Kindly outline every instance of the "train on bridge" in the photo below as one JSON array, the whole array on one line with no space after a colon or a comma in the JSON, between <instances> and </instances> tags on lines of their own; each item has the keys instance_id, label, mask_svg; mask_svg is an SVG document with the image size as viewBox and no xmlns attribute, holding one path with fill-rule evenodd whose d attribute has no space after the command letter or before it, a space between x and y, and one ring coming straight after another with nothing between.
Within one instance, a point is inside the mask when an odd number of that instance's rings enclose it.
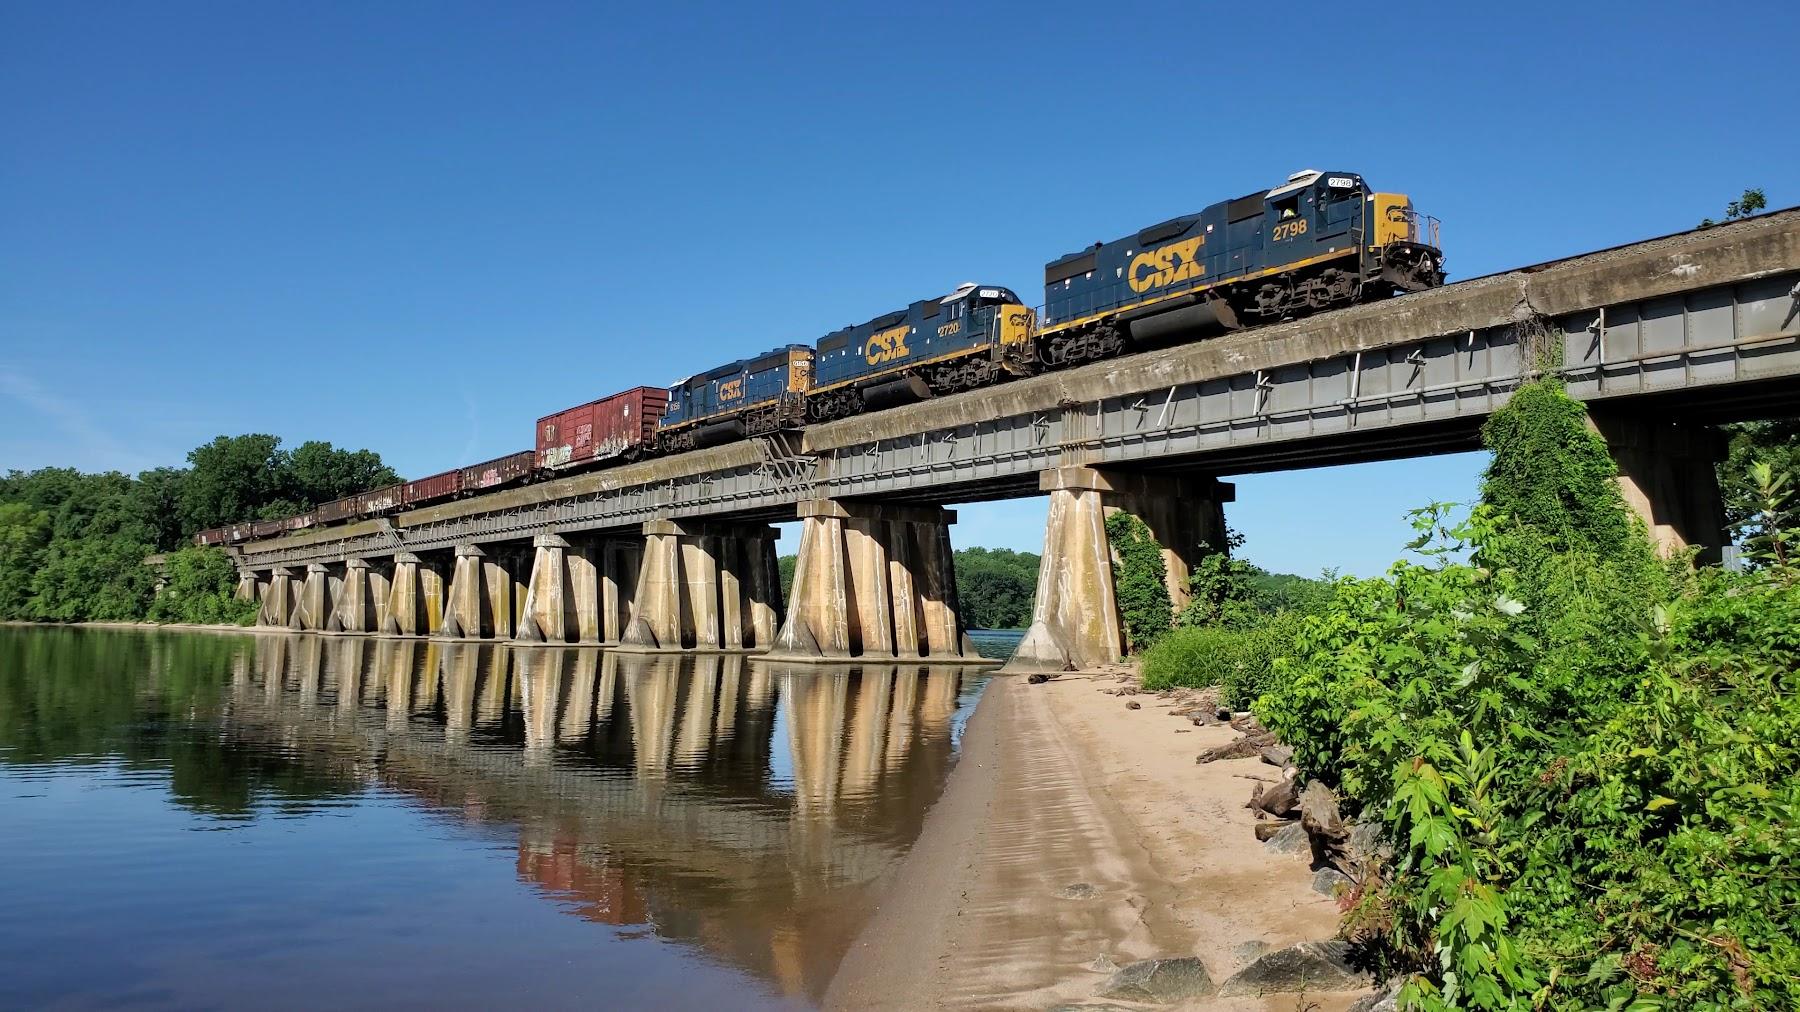
<instances>
[{"instance_id":1,"label":"train on bridge","mask_svg":"<svg viewBox=\"0 0 1800 1012\"><path fill-rule=\"evenodd\" d=\"M773 433L1089 362L1440 286L1445 276L1436 220L1417 213L1406 194L1373 191L1356 173L1304 170L1273 189L1259 190L1055 259L1045 266L1043 303L1034 311L1006 286L973 283L826 335L811 345L795 343L702 372L664 388L639 387L545 416L537 422L534 449L328 502L303 515L205 530L194 537L198 544L231 544L327 524L374 517L579 470L613 465Z\"/></svg>"}]
</instances>

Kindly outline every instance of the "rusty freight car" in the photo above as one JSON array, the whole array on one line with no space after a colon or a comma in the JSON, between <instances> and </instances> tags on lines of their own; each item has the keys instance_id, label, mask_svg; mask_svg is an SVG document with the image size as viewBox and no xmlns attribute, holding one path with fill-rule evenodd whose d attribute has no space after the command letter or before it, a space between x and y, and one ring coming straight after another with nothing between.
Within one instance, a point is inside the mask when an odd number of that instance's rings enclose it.
<instances>
[{"instance_id":1,"label":"rusty freight car","mask_svg":"<svg viewBox=\"0 0 1800 1012\"><path fill-rule=\"evenodd\" d=\"M538 471L536 450L525 450L461 469L461 486L464 493L488 490L526 481L532 478Z\"/></svg>"},{"instance_id":2,"label":"rusty freight car","mask_svg":"<svg viewBox=\"0 0 1800 1012\"><path fill-rule=\"evenodd\" d=\"M402 501L405 506L411 507L454 497L462 490L462 469L453 469L438 474L406 482L402 488Z\"/></svg>"},{"instance_id":3,"label":"rusty freight car","mask_svg":"<svg viewBox=\"0 0 1800 1012\"><path fill-rule=\"evenodd\" d=\"M537 463L540 468L566 470L603 462L632 460L654 447L658 424L669 401L667 389L638 387L540 418L537 428Z\"/></svg>"},{"instance_id":4,"label":"rusty freight car","mask_svg":"<svg viewBox=\"0 0 1800 1012\"><path fill-rule=\"evenodd\" d=\"M358 516L369 517L380 516L398 509L402 505L404 485L400 482L361 493L356 497Z\"/></svg>"}]
</instances>

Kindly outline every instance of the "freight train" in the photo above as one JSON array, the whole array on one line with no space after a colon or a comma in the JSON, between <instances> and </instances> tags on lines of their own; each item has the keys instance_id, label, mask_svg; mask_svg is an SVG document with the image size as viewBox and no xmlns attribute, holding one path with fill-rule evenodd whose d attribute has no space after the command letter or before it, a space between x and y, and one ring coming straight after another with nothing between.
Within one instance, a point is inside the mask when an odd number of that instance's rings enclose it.
<instances>
[{"instance_id":1,"label":"freight train","mask_svg":"<svg viewBox=\"0 0 1800 1012\"><path fill-rule=\"evenodd\" d=\"M826 335L812 344L790 344L686 378L665 388L639 387L546 416L538 421L535 449L323 504L305 515L207 530L194 537L199 544L230 544L347 520L369 518L574 471L691 450L822 422L1030 375L1439 286L1445 278L1436 220L1418 213L1404 194L1373 191L1357 173L1304 170L1273 189L1259 190L1061 257L1046 264L1042 308L1033 311L1008 287L973 283Z\"/></svg>"}]
</instances>

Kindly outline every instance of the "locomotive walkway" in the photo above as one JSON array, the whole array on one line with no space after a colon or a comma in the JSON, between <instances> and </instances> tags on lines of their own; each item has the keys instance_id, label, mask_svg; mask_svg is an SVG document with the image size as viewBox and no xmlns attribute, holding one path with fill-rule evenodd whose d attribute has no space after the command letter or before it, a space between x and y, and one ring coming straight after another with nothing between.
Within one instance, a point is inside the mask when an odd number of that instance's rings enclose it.
<instances>
[{"instance_id":1,"label":"locomotive walkway","mask_svg":"<svg viewBox=\"0 0 1800 1012\"><path fill-rule=\"evenodd\" d=\"M1115 659L1120 638L1101 519L1110 506L1142 515L1165 545L1170 590L1181 605L1195 544L1218 543L1231 487L1216 476L1475 448L1481 423L1523 379L1557 366L1616 454L1627 496L1664 549L1722 545L1723 517L1712 469L1719 447L1702 425L1792 410L1800 398L1800 208L1464 281L1414 295L886 410L785 434L569 477L369 521L245 544L238 553L242 594L261 596L264 623L292 628L566 642L613 642L640 649L754 649L800 658L893 657L966 658L951 578L947 503L1049 493L1049 520L1033 627L1014 662L1058 667ZM804 521L792 606L778 602L771 520Z\"/></svg>"}]
</instances>

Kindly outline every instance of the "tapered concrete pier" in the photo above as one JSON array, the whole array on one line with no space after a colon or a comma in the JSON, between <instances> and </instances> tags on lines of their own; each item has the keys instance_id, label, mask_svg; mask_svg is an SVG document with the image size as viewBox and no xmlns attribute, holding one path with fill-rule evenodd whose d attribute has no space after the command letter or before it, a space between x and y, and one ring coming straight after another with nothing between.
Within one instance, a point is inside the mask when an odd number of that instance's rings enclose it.
<instances>
[{"instance_id":1,"label":"tapered concrete pier","mask_svg":"<svg viewBox=\"0 0 1800 1012\"><path fill-rule=\"evenodd\" d=\"M774 529L762 524L722 524L660 520L645 522L630 617L619 634L622 648L634 650L765 650L772 643L780 609Z\"/></svg>"},{"instance_id":2,"label":"tapered concrete pier","mask_svg":"<svg viewBox=\"0 0 1800 1012\"><path fill-rule=\"evenodd\" d=\"M1032 623L1006 666L1010 670L1066 670L1115 662L1126 647L1114 589L1112 556L1104 525L1107 513L1121 509L1142 518L1163 549L1164 577L1177 612L1187 604L1190 571L1205 551L1225 551L1223 504L1235 498L1232 485L1209 478L1173 478L1119 473L1084 467L1063 467L1041 473L1040 488L1049 494L1049 510Z\"/></svg>"},{"instance_id":3,"label":"tapered concrete pier","mask_svg":"<svg viewBox=\"0 0 1800 1012\"><path fill-rule=\"evenodd\" d=\"M903 507L813 499L797 506L803 527L790 606L770 657L789 660L918 657L949 660L980 660L965 638L957 606L948 528L955 520L954 512L936 508Z\"/></svg>"}]
</instances>

